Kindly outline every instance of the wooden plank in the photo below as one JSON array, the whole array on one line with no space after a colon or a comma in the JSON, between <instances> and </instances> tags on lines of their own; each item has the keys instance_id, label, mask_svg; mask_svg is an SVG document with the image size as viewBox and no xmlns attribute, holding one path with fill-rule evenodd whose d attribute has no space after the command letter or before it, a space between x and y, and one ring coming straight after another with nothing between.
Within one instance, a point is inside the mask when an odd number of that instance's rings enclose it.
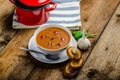
<instances>
[{"instance_id":1,"label":"wooden plank","mask_svg":"<svg viewBox=\"0 0 120 80\"><path fill-rule=\"evenodd\" d=\"M86 29L89 33L97 34L99 35L94 38L89 38L92 44L90 49L86 52L83 52L83 59L86 60L86 59L91 51L91 50L95 45L99 37L107 24L113 13L120 1L120 0L102 0L104 1L100 0L101 1L92 0L88 1L90 0L82 0L81 3L81 17L82 25L83 25L82 29Z\"/></svg>"},{"instance_id":2,"label":"wooden plank","mask_svg":"<svg viewBox=\"0 0 120 80\"><path fill-rule=\"evenodd\" d=\"M119 36L120 32L120 20L118 23L116 13L120 8L120 3L119 6L113 16L103 33L99 40L98 41L95 47L91 53L90 57L88 59L80 72L78 78L77 76L77 80L90 80L88 79L95 80L120 80L120 34Z\"/></svg>"},{"instance_id":3,"label":"wooden plank","mask_svg":"<svg viewBox=\"0 0 120 80\"><path fill-rule=\"evenodd\" d=\"M36 61L28 52L27 55L19 55L22 59L21 58L16 66L9 75L10 76L6 79L11 80L25 80L30 73L31 73L35 66L38 61Z\"/></svg>"},{"instance_id":4,"label":"wooden plank","mask_svg":"<svg viewBox=\"0 0 120 80\"><path fill-rule=\"evenodd\" d=\"M47 64L41 63L39 62L37 66L36 64L36 67L31 74L27 79L28 80L61 80L62 71L61 73L62 69L63 71L64 66L66 63L57 64L56 66L56 64L54 65ZM63 79L63 78L62 77L62 79Z\"/></svg>"},{"instance_id":5,"label":"wooden plank","mask_svg":"<svg viewBox=\"0 0 120 80\"><path fill-rule=\"evenodd\" d=\"M1 9L0 14L0 53L1 51L0 56L0 80L7 80L5 79L17 80L19 79L24 80L34 67L34 66L37 61L34 61L36 60L30 57L32 56L25 54L27 53L20 50L19 49L20 46L24 46L26 47L28 43L27 43L31 36L34 31L35 30L21 30L16 34L15 38L14 36L16 32L18 31L12 28L12 20L14 8L15 6L11 4L9 0L0 0L0 11ZM13 37L14 37L14 39L12 39ZM5 46L5 50L4 48Z\"/></svg>"},{"instance_id":6,"label":"wooden plank","mask_svg":"<svg viewBox=\"0 0 120 80\"><path fill-rule=\"evenodd\" d=\"M5 23L10 21L6 19L9 19L7 18L11 19L13 19L9 17L12 17L13 12L14 8L14 5L11 4L9 0L0 0L0 32L1 34L2 30L6 28L8 26L5 26Z\"/></svg>"},{"instance_id":7,"label":"wooden plank","mask_svg":"<svg viewBox=\"0 0 120 80\"><path fill-rule=\"evenodd\" d=\"M116 11L116 15L119 19L120 17L120 8L118 8L118 10Z\"/></svg>"},{"instance_id":8,"label":"wooden plank","mask_svg":"<svg viewBox=\"0 0 120 80\"><path fill-rule=\"evenodd\" d=\"M28 42L32 35L34 35L31 33L33 33L35 29L30 29L32 30L19 30L18 34L17 32L16 35L14 37L7 45L1 53L0 56L0 79L3 80L10 78L11 79L15 80L19 78L19 79L23 79L27 77L28 75L32 70L34 68L35 62L32 62L35 60L29 57L28 56L25 51L20 50L19 47L22 46L27 47ZM14 79L8 76L11 76L15 78L16 79Z\"/></svg>"},{"instance_id":9,"label":"wooden plank","mask_svg":"<svg viewBox=\"0 0 120 80\"><path fill-rule=\"evenodd\" d=\"M66 62L57 64L47 64L41 63L39 62L36 66L36 67L27 79L30 80L63 80L64 79L62 75L62 72L64 68L64 65L67 65L65 64L69 62L67 60Z\"/></svg>"},{"instance_id":10,"label":"wooden plank","mask_svg":"<svg viewBox=\"0 0 120 80\"><path fill-rule=\"evenodd\" d=\"M9 0L0 0L0 51L3 49L12 38L16 32L17 30L12 29L12 19L13 15L14 7L10 2Z\"/></svg>"},{"instance_id":11,"label":"wooden plank","mask_svg":"<svg viewBox=\"0 0 120 80\"><path fill-rule=\"evenodd\" d=\"M100 34L111 17L111 16L116 8L119 2L119 0L83 0L81 3L81 15L83 26L82 28L87 28L85 29L89 30L90 33L95 33L100 35ZM59 69L54 68L54 70L48 69L47 71L46 68L43 67L43 68L38 66L38 68L35 68L35 69L31 74L28 79L30 78L31 79L40 80L38 79L45 80L64 80L65 78L64 79L62 74L63 70L63 66L62 63L60 67L59 65ZM89 53L91 50L91 48L88 52L84 52L83 56L84 60L88 57ZM93 39L91 39L91 42L95 43L91 45L93 46L92 47L94 46L99 36ZM46 76L47 77L42 77L43 75L41 74L45 74ZM83 79L79 79L77 80L81 80ZM42 68L42 70L40 69ZM41 75L38 75L39 74Z\"/></svg>"}]
</instances>

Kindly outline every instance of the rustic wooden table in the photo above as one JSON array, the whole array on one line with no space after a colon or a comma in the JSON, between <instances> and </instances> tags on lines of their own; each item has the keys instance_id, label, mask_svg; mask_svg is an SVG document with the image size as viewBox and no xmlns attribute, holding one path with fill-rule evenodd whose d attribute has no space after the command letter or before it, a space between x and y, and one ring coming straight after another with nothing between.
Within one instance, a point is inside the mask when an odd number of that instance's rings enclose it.
<instances>
[{"instance_id":1,"label":"rustic wooden table","mask_svg":"<svg viewBox=\"0 0 120 80\"><path fill-rule=\"evenodd\" d=\"M81 16L83 27L89 31L89 33L93 33L98 34L98 36L94 38L90 39L92 44L91 48L87 51L83 53L84 64L80 70L79 69L79 74L73 79L78 80L120 80L120 17L115 16L117 13L120 14L120 0L82 0L81 3ZM19 47L22 46L27 47L29 39L30 39L36 29L32 29L18 30L12 29L12 17L15 6L10 3L9 0L0 0L0 80L23 80L27 79L36 80L67 80L67 79L63 77L62 72L64 68L64 67L68 61L58 64L54 64L54 65L42 63L36 60L27 52L20 50Z\"/></svg>"}]
</instances>

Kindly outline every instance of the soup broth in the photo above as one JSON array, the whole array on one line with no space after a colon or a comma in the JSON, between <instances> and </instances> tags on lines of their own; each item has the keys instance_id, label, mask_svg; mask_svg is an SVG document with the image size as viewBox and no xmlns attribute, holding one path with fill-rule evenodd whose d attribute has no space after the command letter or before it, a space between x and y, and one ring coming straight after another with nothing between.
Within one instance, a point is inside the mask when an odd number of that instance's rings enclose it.
<instances>
[{"instance_id":1,"label":"soup broth","mask_svg":"<svg viewBox=\"0 0 120 80\"><path fill-rule=\"evenodd\" d=\"M51 49L57 49L65 47L70 41L70 37L68 33L64 30L60 28L54 27L50 27L46 28L40 31L37 36L36 39L37 43L44 48Z\"/></svg>"}]
</instances>

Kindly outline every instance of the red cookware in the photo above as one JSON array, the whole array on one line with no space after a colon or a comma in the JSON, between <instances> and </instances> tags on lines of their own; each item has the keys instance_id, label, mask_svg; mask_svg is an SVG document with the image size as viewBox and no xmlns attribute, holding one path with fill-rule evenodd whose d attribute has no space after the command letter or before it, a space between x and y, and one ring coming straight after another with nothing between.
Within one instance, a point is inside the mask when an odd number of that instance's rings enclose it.
<instances>
[{"instance_id":1,"label":"red cookware","mask_svg":"<svg viewBox=\"0 0 120 80\"><path fill-rule=\"evenodd\" d=\"M18 21L26 25L40 25L44 23L48 20L49 16L49 11L51 11L55 9L57 5L56 3L50 0L10 0L12 3L16 5L16 14Z\"/></svg>"}]
</instances>

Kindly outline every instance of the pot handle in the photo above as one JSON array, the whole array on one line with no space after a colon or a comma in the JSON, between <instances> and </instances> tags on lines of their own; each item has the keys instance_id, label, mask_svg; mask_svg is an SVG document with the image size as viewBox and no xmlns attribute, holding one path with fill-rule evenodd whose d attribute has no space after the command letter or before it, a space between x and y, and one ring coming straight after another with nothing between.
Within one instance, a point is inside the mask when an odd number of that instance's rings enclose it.
<instances>
[{"instance_id":1,"label":"pot handle","mask_svg":"<svg viewBox=\"0 0 120 80\"><path fill-rule=\"evenodd\" d=\"M14 0L10 0L10 2L14 4Z\"/></svg>"},{"instance_id":2,"label":"pot handle","mask_svg":"<svg viewBox=\"0 0 120 80\"><path fill-rule=\"evenodd\" d=\"M48 3L53 6L51 6L47 5L49 6L44 9L47 11L51 11L55 9L57 5L57 3L53 2Z\"/></svg>"}]
</instances>

